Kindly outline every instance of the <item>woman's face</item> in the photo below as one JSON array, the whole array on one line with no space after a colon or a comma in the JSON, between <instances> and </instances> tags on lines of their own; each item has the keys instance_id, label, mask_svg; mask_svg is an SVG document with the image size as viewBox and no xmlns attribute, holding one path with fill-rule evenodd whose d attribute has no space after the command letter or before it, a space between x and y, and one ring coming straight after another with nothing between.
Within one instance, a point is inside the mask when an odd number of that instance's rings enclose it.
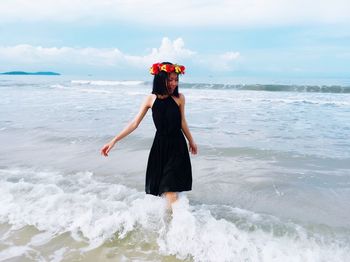
<instances>
[{"instance_id":1,"label":"woman's face","mask_svg":"<svg viewBox=\"0 0 350 262\"><path fill-rule=\"evenodd\" d=\"M170 95L173 94L173 93L175 89L178 85L178 74L174 72L170 72L172 73L169 73L167 81L167 88Z\"/></svg>"}]
</instances>

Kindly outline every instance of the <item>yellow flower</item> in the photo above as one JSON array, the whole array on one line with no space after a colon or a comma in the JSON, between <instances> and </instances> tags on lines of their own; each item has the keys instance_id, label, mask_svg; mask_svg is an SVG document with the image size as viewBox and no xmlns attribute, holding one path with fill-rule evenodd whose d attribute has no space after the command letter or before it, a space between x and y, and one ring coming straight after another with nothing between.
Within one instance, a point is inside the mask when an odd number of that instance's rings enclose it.
<instances>
[{"instance_id":1,"label":"yellow flower","mask_svg":"<svg viewBox=\"0 0 350 262\"><path fill-rule=\"evenodd\" d=\"M182 73L181 72L181 68L177 65L175 65L175 72L178 74Z\"/></svg>"}]
</instances>

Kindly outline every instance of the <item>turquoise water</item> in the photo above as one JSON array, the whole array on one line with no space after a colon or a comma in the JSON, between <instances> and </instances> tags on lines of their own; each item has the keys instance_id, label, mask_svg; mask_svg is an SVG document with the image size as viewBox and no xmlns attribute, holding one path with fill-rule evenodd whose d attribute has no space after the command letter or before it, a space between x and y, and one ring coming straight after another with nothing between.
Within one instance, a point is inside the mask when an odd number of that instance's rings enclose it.
<instances>
[{"instance_id":1,"label":"turquoise water","mask_svg":"<svg viewBox=\"0 0 350 262\"><path fill-rule=\"evenodd\" d=\"M194 185L192 191L181 195L172 215L166 212L164 199L143 194L146 164L155 129L149 112L137 130L118 144L107 159L99 155L100 147L121 130L136 114L145 95L151 92L151 83L140 81L71 80L66 78L0 77L1 98L0 115L0 189L2 197L0 201L0 260L23 261L65 261L69 260L98 261L116 260L125 261L350 261L350 208L350 95L346 86L253 85L183 84L179 89L186 95L186 113L189 126L199 148L199 154L192 157Z\"/></svg>"}]
</instances>

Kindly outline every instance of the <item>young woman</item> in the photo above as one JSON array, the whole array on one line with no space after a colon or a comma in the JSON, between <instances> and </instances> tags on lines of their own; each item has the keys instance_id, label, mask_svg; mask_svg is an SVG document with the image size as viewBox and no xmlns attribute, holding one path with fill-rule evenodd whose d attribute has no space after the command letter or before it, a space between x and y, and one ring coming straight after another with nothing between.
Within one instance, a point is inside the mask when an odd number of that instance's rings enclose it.
<instances>
[{"instance_id":1,"label":"young woman","mask_svg":"<svg viewBox=\"0 0 350 262\"><path fill-rule=\"evenodd\" d=\"M193 154L197 154L197 146L188 127L185 116L185 99L184 95L178 92L178 83L180 74L184 74L185 70L184 66L164 62L153 64L149 72L154 75L152 94L148 95L144 100L136 117L117 135L108 143L102 147L101 154L107 156L116 143L136 129L149 109L152 108L152 115L155 126L157 130L155 136L149 155L146 174L146 182L145 189L146 193L158 196L164 195L168 199L169 206L177 200L177 192L192 190L192 178L191 163L184 134L189 142L189 151Z\"/></svg>"}]
</instances>

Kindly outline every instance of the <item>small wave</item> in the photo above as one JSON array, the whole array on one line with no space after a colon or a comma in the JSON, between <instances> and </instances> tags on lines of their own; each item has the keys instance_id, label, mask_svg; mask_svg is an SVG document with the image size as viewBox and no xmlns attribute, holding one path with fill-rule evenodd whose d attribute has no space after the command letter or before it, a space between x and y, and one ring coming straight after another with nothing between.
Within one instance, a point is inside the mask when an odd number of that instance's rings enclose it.
<instances>
[{"instance_id":1,"label":"small wave","mask_svg":"<svg viewBox=\"0 0 350 262\"><path fill-rule=\"evenodd\" d=\"M189 259L195 261L342 261L349 261L350 257L348 240L338 239L332 234L322 236L294 223L281 221L277 218L231 207L198 205L191 205L185 194L180 194L180 198L173 206L173 213L169 214L166 209L165 199L148 195L122 185L98 181L91 172L83 172L68 174L51 171L39 171L33 169L15 168L11 169L0 169L0 222L11 225L11 231L31 225L41 231L32 237L27 244L15 247L9 247L0 253L0 259L7 259L20 256L28 252L39 252L38 248L56 236L68 232L75 241L88 244L80 248L81 254L100 247L118 238L118 245L125 245L138 251L145 257L151 253L155 256L175 256L179 259ZM70 250L58 246L54 256L59 260ZM1 239L6 242L8 233ZM137 231L137 237L130 236ZM222 209L227 209L222 217Z\"/></svg>"},{"instance_id":2,"label":"small wave","mask_svg":"<svg viewBox=\"0 0 350 262\"><path fill-rule=\"evenodd\" d=\"M282 99L271 98L267 99L265 98L261 98L263 99L255 99L245 100L253 103L258 102L272 103L274 104L278 103L285 104L306 105L310 105L329 106L342 107L346 106L350 106L350 102L344 101L335 101L311 99L307 98L303 99L290 98Z\"/></svg>"},{"instance_id":3,"label":"small wave","mask_svg":"<svg viewBox=\"0 0 350 262\"><path fill-rule=\"evenodd\" d=\"M82 88L84 89L79 89L80 92L87 93L99 93L108 94L112 94L112 92L107 90L97 89L86 89Z\"/></svg>"},{"instance_id":4,"label":"small wave","mask_svg":"<svg viewBox=\"0 0 350 262\"><path fill-rule=\"evenodd\" d=\"M123 85L127 86L136 85L140 85L144 83L143 81L115 81L97 80L72 80L71 83L73 84L84 85L88 85L107 86L116 86Z\"/></svg>"},{"instance_id":5,"label":"small wave","mask_svg":"<svg viewBox=\"0 0 350 262\"><path fill-rule=\"evenodd\" d=\"M272 98L274 97L266 98L264 97L246 98L230 96L215 95L208 93L210 94L204 94L188 95L192 101L198 102L207 101L212 101L235 102L240 101L254 104L257 103L270 103L274 104L278 103L283 104L306 105L315 105L333 107L350 107L350 102L346 101L338 101L334 99L334 101L327 100L306 98L302 99L292 98Z\"/></svg>"},{"instance_id":6,"label":"small wave","mask_svg":"<svg viewBox=\"0 0 350 262\"><path fill-rule=\"evenodd\" d=\"M77 87L79 88L74 88L71 86L67 86L59 84L54 84L49 86L52 88L57 89L68 90L72 91L74 90L79 92L88 93L100 93L111 94L112 92L107 90L101 89L102 88L96 89L95 87L95 89L91 87L85 88ZM82 84L81 84L81 85L85 86ZM88 85L90 84L85 84Z\"/></svg>"},{"instance_id":7,"label":"small wave","mask_svg":"<svg viewBox=\"0 0 350 262\"><path fill-rule=\"evenodd\" d=\"M59 84L53 84L51 85L50 86L50 87L60 89L68 89L71 87Z\"/></svg>"},{"instance_id":8,"label":"small wave","mask_svg":"<svg viewBox=\"0 0 350 262\"><path fill-rule=\"evenodd\" d=\"M229 89L238 90L245 90L260 91L291 92L305 92L328 93L350 93L350 86L329 85L331 86L323 85L319 86L315 85L275 85L253 84L245 85L237 84L239 85L233 84L220 84L192 83L181 83L181 88L198 89L216 89L231 90Z\"/></svg>"}]
</instances>

